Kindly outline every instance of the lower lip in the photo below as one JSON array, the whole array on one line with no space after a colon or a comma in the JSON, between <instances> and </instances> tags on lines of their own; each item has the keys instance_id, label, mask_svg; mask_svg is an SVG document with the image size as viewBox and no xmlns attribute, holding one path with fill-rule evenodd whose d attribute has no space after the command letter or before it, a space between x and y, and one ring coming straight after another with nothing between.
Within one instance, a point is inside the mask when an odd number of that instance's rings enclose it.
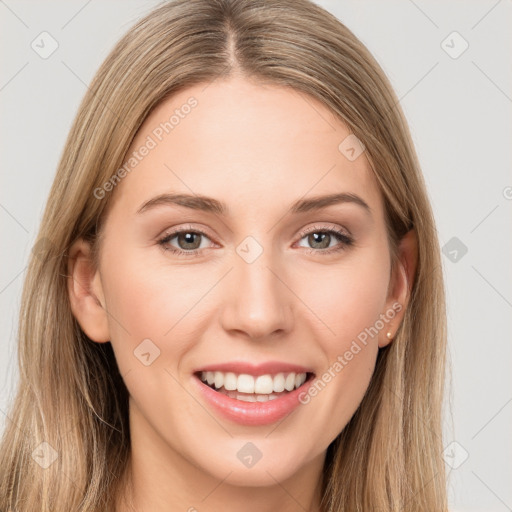
<instances>
[{"instance_id":1,"label":"lower lip","mask_svg":"<svg viewBox=\"0 0 512 512\"><path fill-rule=\"evenodd\" d=\"M194 379L198 384L201 392L203 396L210 405L224 417L239 424L250 426L256 426L272 424L284 418L297 408L301 403L299 400L299 395L305 392L310 385L313 379L309 378L298 388L279 397L279 398L265 402L247 402L228 397L222 393L216 391L203 382L195 375Z\"/></svg>"}]
</instances>

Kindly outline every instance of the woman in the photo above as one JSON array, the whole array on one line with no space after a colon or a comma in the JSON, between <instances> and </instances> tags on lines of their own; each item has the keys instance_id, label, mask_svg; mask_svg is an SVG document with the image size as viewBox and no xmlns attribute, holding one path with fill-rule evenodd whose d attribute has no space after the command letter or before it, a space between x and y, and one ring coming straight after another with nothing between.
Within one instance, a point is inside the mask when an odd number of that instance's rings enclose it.
<instances>
[{"instance_id":1,"label":"woman","mask_svg":"<svg viewBox=\"0 0 512 512\"><path fill-rule=\"evenodd\" d=\"M446 335L443 283L434 220L407 125L387 78L362 43L333 16L307 0L174 0L154 10L123 37L100 68L78 112L59 165L25 283L20 319L20 381L0 450L0 509L5 510L153 511L182 510L443 511L447 509L441 427Z\"/></svg>"}]
</instances>

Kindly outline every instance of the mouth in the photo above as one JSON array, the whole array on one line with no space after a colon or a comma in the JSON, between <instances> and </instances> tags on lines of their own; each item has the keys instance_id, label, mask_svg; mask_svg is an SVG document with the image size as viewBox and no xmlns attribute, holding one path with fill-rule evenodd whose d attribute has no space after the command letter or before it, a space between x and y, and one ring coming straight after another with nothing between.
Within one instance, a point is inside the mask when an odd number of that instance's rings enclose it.
<instances>
[{"instance_id":1,"label":"mouth","mask_svg":"<svg viewBox=\"0 0 512 512\"><path fill-rule=\"evenodd\" d=\"M193 380L198 387L198 392L207 407L216 415L241 425L250 426L259 426L271 424L282 420L301 405L300 396L305 393L313 381L315 374L303 367L270 363L259 367L243 364L230 364L207 367L193 373Z\"/></svg>"},{"instance_id":2,"label":"mouth","mask_svg":"<svg viewBox=\"0 0 512 512\"><path fill-rule=\"evenodd\" d=\"M275 400L292 392L298 389L307 381L311 380L314 375L312 372L282 372L275 374L267 374L256 376L244 373L238 374L233 372L211 371L202 371L195 374L202 382L215 391L233 399L246 402L264 402Z\"/></svg>"}]
</instances>

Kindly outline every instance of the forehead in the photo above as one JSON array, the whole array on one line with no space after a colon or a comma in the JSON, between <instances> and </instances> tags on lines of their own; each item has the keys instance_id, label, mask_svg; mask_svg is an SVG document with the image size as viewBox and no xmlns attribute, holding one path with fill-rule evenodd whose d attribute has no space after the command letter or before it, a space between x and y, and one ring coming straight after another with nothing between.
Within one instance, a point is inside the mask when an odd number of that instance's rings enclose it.
<instances>
[{"instance_id":1,"label":"forehead","mask_svg":"<svg viewBox=\"0 0 512 512\"><path fill-rule=\"evenodd\" d=\"M172 191L214 197L229 205L230 210L270 211L304 196L341 192L349 192L360 195L378 211L382 206L378 188L364 153L354 160L348 158L343 149L351 131L326 106L308 95L288 87L255 83L239 76L183 89L157 106L145 121L134 139L125 159L128 172L114 190L114 203L126 213L136 211L141 203L155 195Z\"/></svg>"}]
</instances>

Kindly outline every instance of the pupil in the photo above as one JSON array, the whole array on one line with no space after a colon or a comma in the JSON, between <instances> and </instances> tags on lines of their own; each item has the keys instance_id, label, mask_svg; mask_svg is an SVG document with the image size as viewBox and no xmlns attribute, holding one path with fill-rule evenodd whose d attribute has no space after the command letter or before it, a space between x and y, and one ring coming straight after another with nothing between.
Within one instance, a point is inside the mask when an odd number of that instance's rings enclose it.
<instances>
[{"instance_id":1,"label":"pupil","mask_svg":"<svg viewBox=\"0 0 512 512\"><path fill-rule=\"evenodd\" d=\"M319 248L324 248L328 247L329 243L329 239L330 235L326 233L312 233L312 239L313 237L312 243L320 243L321 247ZM326 239L327 240L327 244L323 243Z\"/></svg>"},{"instance_id":2,"label":"pupil","mask_svg":"<svg viewBox=\"0 0 512 512\"><path fill-rule=\"evenodd\" d=\"M198 247L197 242L195 245L194 242L194 237L198 237L200 236L196 233L186 233L182 236L185 238L185 249L194 249ZM189 246L192 245L192 247Z\"/></svg>"}]
</instances>

